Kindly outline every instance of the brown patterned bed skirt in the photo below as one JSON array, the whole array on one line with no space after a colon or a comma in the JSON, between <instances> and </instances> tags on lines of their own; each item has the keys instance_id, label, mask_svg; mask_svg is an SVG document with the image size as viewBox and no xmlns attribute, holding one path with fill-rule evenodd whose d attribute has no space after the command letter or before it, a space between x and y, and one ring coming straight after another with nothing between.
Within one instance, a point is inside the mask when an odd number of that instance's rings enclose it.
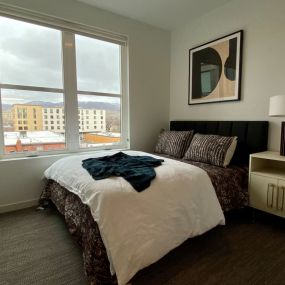
<instances>
[{"instance_id":1,"label":"brown patterned bed skirt","mask_svg":"<svg viewBox=\"0 0 285 285\"><path fill-rule=\"evenodd\" d=\"M60 213L64 216L68 229L82 248L83 252L84 269L86 275L92 284L100 285L117 284L116 277L110 275L110 266L105 247L101 238L98 226L91 214L89 207L81 202L80 198L52 180L48 180L41 196L40 205L47 205L51 200ZM216 191L217 196L224 211L235 209L242 208L248 205L247 176L247 168L235 167L223 168L202 163L188 162L205 170L208 174Z\"/></svg>"},{"instance_id":2,"label":"brown patterned bed skirt","mask_svg":"<svg viewBox=\"0 0 285 285\"><path fill-rule=\"evenodd\" d=\"M105 247L102 240L97 223L94 220L91 214L89 207L81 202L80 198L67 190L54 181L52 180L48 180L40 199L40 204L46 206L51 200L58 210L64 217L69 231L81 247L83 251L83 260L85 273L91 284L101 285L118 284L115 276L112 277L110 273L110 266Z\"/></svg>"}]
</instances>

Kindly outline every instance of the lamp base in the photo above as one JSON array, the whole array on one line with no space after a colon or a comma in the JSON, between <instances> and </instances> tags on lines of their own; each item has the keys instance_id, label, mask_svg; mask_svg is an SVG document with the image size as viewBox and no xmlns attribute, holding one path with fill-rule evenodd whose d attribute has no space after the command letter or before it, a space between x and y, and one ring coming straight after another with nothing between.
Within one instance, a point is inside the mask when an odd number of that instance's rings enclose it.
<instances>
[{"instance_id":1,"label":"lamp base","mask_svg":"<svg viewBox=\"0 0 285 285\"><path fill-rule=\"evenodd\" d=\"M281 139L280 150L280 154L281 156L285 156L285 122L282 122L281 125Z\"/></svg>"}]
</instances>

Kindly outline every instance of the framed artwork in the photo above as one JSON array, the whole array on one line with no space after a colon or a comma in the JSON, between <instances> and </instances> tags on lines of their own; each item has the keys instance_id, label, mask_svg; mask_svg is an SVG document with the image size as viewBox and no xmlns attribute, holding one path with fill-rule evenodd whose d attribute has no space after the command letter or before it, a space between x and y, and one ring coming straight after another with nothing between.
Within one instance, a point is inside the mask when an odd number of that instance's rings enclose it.
<instances>
[{"instance_id":1,"label":"framed artwork","mask_svg":"<svg viewBox=\"0 0 285 285\"><path fill-rule=\"evenodd\" d=\"M226 36L196 47L189 50L189 93L188 104L190 105L214 102L236 101L240 100L241 78L242 49L243 37L243 32L242 30Z\"/></svg>"}]
</instances>

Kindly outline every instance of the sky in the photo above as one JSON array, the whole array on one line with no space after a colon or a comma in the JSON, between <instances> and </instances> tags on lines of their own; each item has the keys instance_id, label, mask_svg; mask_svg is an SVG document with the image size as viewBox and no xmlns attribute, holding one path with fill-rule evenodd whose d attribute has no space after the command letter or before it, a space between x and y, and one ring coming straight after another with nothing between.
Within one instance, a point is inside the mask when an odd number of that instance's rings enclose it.
<instances>
[{"instance_id":1,"label":"sky","mask_svg":"<svg viewBox=\"0 0 285 285\"><path fill-rule=\"evenodd\" d=\"M12 84L63 89L61 34L61 31L28 23L18 21L0 16L0 83L5 84ZM87 91L120 94L120 48L118 45L78 35L75 38L76 48L77 82L78 90ZM36 92L1 89L2 104L25 103L31 101L63 102L62 94L49 93L45 92ZM115 102L117 99L93 96L87 96L93 101Z\"/></svg>"}]
</instances>

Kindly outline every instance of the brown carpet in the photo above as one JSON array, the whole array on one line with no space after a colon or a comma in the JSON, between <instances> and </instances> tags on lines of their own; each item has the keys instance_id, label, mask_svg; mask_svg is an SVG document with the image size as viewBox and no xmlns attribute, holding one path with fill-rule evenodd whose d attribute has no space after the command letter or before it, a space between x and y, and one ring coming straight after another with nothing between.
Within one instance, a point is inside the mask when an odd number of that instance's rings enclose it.
<instances>
[{"instance_id":1,"label":"brown carpet","mask_svg":"<svg viewBox=\"0 0 285 285\"><path fill-rule=\"evenodd\" d=\"M88 284L84 275L82 258L80 249L70 235L65 226L63 218L53 209L38 212L33 209L29 209L0 215L0 285L70 285Z\"/></svg>"},{"instance_id":2,"label":"brown carpet","mask_svg":"<svg viewBox=\"0 0 285 285\"><path fill-rule=\"evenodd\" d=\"M257 216L256 222L252 224L248 214L237 213L229 217L227 227L218 227L199 237L189 240L155 264L139 272L132 280L133 285L147 284L152 285L170 284L174 285L211 284L285 284L285 220L274 216L261 214ZM42 212L35 212L33 208L12 213L0 215L0 284L6 285L61 284L88 284L84 275L80 248L75 243L66 228L63 219L53 208Z\"/></svg>"}]
</instances>

